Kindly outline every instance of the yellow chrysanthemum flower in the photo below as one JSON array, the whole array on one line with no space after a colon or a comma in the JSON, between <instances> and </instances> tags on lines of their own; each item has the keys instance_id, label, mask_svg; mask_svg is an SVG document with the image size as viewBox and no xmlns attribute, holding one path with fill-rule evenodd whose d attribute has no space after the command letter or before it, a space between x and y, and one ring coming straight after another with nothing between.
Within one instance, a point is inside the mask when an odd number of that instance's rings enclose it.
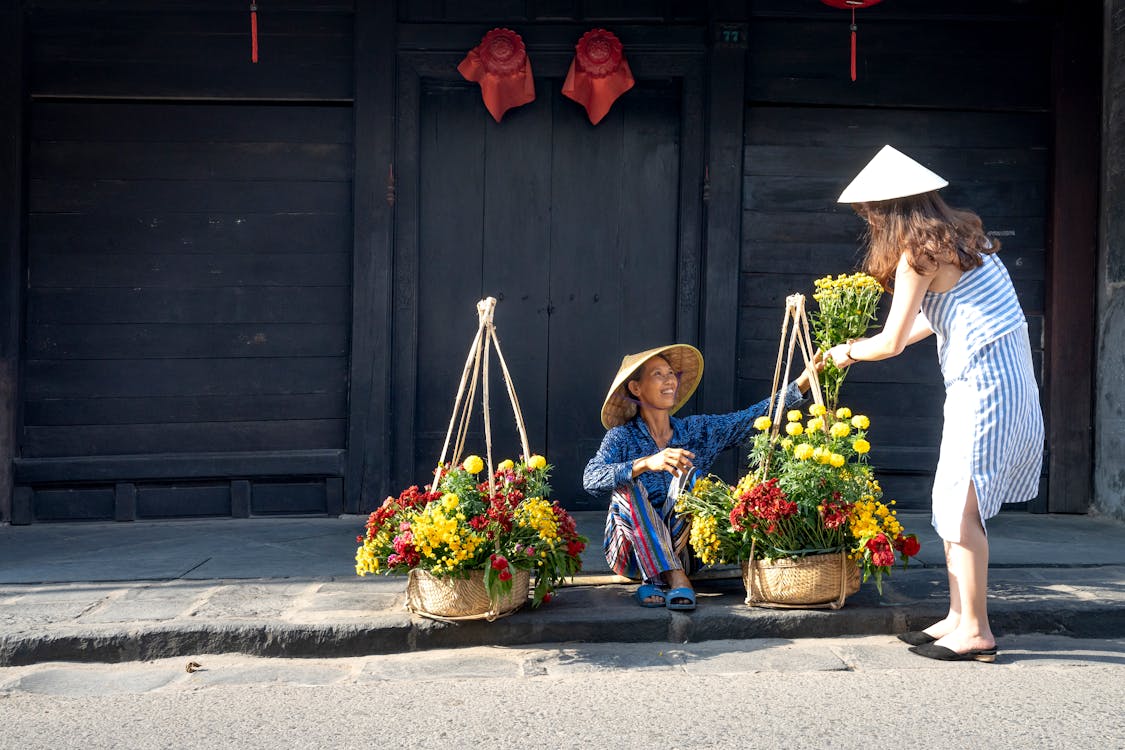
<instances>
[{"instance_id":1,"label":"yellow chrysanthemum flower","mask_svg":"<svg viewBox=\"0 0 1125 750\"><path fill-rule=\"evenodd\" d=\"M839 468L845 465L846 460L844 456L840 454L836 453L832 453L829 457L829 461L830 465L836 468Z\"/></svg>"},{"instance_id":2,"label":"yellow chrysanthemum flower","mask_svg":"<svg viewBox=\"0 0 1125 750\"><path fill-rule=\"evenodd\" d=\"M828 463L830 455L832 455L830 451L823 447L816 447L812 452L812 456L818 463Z\"/></svg>"},{"instance_id":3,"label":"yellow chrysanthemum flower","mask_svg":"<svg viewBox=\"0 0 1125 750\"><path fill-rule=\"evenodd\" d=\"M852 442L853 449L859 454L865 454L869 452L871 447L870 443L864 439L860 438Z\"/></svg>"},{"instance_id":4,"label":"yellow chrysanthemum flower","mask_svg":"<svg viewBox=\"0 0 1125 750\"><path fill-rule=\"evenodd\" d=\"M824 416L827 412L826 407L821 404L813 404L809 409L809 413L815 417L819 417Z\"/></svg>"},{"instance_id":5,"label":"yellow chrysanthemum flower","mask_svg":"<svg viewBox=\"0 0 1125 750\"><path fill-rule=\"evenodd\" d=\"M803 413L799 410L794 409L788 411L786 416L788 422L800 422L803 418Z\"/></svg>"},{"instance_id":6,"label":"yellow chrysanthemum flower","mask_svg":"<svg viewBox=\"0 0 1125 750\"><path fill-rule=\"evenodd\" d=\"M791 422L786 425L786 433L791 436L800 436L804 431L804 427L798 422Z\"/></svg>"},{"instance_id":7,"label":"yellow chrysanthemum flower","mask_svg":"<svg viewBox=\"0 0 1125 750\"><path fill-rule=\"evenodd\" d=\"M768 416L761 416L754 420L753 425L755 429L762 431L769 429L773 423Z\"/></svg>"},{"instance_id":8,"label":"yellow chrysanthemum flower","mask_svg":"<svg viewBox=\"0 0 1125 750\"><path fill-rule=\"evenodd\" d=\"M830 429L830 435L834 438L842 438L848 436L852 430L846 422L835 422Z\"/></svg>"},{"instance_id":9,"label":"yellow chrysanthemum flower","mask_svg":"<svg viewBox=\"0 0 1125 750\"><path fill-rule=\"evenodd\" d=\"M852 425L857 429L866 430L870 425L870 421L866 415L857 415L851 419Z\"/></svg>"},{"instance_id":10,"label":"yellow chrysanthemum flower","mask_svg":"<svg viewBox=\"0 0 1125 750\"><path fill-rule=\"evenodd\" d=\"M527 466L533 470L539 470L545 468L547 464L546 459L540 455L533 455L528 459Z\"/></svg>"},{"instance_id":11,"label":"yellow chrysanthemum flower","mask_svg":"<svg viewBox=\"0 0 1125 750\"><path fill-rule=\"evenodd\" d=\"M793 445L793 441L787 438L783 438L780 442L782 449L788 452L792 449Z\"/></svg>"},{"instance_id":12,"label":"yellow chrysanthemum flower","mask_svg":"<svg viewBox=\"0 0 1125 750\"><path fill-rule=\"evenodd\" d=\"M794 457L799 460L807 460L812 457L814 453L814 449L808 443L799 443L794 449Z\"/></svg>"},{"instance_id":13,"label":"yellow chrysanthemum flower","mask_svg":"<svg viewBox=\"0 0 1125 750\"><path fill-rule=\"evenodd\" d=\"M479 456L473 455L469 455L464 461L462 465L467 472L474 475L479 473L484 467L484 462Z\"/></svg>"},{"instance_id":14,"label":"yellow chrysanthemum flower","mask_svg":"<svg viewBox=\"0 0 1125 750\"><path fill-rule=\"evenodd\" d=\"M847 407L842 407L836 410L836 417L839 419L848 419L852 417L852 411Z\"/></svg>"},{"instance_id":15,"label":"yellow chrysanthemum flower","mask_svg":"<svg viewBox=\"0 0 1125 750\"><path fill-rule=\"evenodd\" d=\"M514 468L514 462L510 459L506 459L497 466L498 471L508 471Z\"/></svg>"}]
</instances>

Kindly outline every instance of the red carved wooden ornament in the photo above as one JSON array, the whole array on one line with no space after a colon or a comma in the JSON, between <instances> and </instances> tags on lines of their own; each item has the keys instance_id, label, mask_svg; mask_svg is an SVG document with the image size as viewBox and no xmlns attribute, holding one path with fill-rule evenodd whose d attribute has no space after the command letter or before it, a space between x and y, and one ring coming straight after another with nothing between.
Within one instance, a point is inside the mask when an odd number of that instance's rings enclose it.
<instances>
[{"instance_id":1,"label":"red carved wooden ornament","mask_svg":"<svg viewBox=\"0 0 1125 750\"><path fill-rule=\"evenodd\" d=\"M534 80L523 40L515 31L503 28L495 28L488 32L482 39L479 45L471 50L458 66L458 70L466 80L477 82L480 86L484 103L493 118L499 122L507 110L535 100Z\"/></svg>"},{"instance_id":2,"label":"red carved wooden ornament","mask_svg":"<svg viewBox=\"0 0 1125 750\"><path fill-rule=\"evenodd\" d=\"M615 100L634 86L635 82L623 53L623 45L614 34L604 29L594 29L584 34L576 45L576 51L562 89L562 94L584 105L591 123L596 125L609 111Z\"/></svg>"}]
</instances>

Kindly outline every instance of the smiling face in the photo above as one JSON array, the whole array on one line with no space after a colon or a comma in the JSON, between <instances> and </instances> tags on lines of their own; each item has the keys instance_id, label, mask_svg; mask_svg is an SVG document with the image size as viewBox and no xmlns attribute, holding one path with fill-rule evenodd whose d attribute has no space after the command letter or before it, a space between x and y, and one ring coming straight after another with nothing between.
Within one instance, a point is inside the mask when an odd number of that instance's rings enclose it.
<instances>
[{"instance_id":1,"label":"smiling face","mask_svg":"<svg viewBox=\"0 0 1125 750\"><path fill-rule=\"evenodd\" d=\"M679 375L663 357L657 356L648 359L627 384L630 393L647 409L671 410L675 404L679 381Z\"/></svg>"}]
</instances>

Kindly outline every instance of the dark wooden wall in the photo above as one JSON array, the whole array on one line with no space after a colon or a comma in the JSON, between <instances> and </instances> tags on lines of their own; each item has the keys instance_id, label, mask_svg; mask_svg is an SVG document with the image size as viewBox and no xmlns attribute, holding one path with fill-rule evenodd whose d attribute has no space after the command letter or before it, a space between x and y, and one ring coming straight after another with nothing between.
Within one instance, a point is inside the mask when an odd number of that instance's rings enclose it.
<instances>
[{"instance_id":1,"label":"dark wooden wall","mask_svg":"<svg viewBox=\"0 0 1125 750\"><path fill-rule=\"evenodd\" d=\"M0 320L0 461L14 468L11 520L360 512L406 483L421 481L444 429L478 294L504 294L497 318L524 406L556 472L557 495L573 509L586 506L577 472L602 435L596 409L621 353L671 337L703 346L709 366L691 411L722 412L766 395L784 295L855 265L860 223L834 200L849 178L885 141L896 144L950 179L949 200L978 210L999 238L1029 319L1049 418L1049 487L1033 509L1083 510L1089 474L1089 367L1092 344L1091 299L1097 171L1091 152L1097 109L1097 15L1055 0L898 0L859 12L859 81L848 81L848 13L808 0L697 3L678 0L328 0L277 0L261 8L261 63L249 63L249 12L224 1L36 0L7 4L0 90L0 203L16 210L0 219ZM875 459L891 493L907 507L927 504L943 395L931 343L894 362L856 368L845 398L874 419ZM454 69L457 60L496 24L524 35L539 84L539 100L496 126ZM640 83L597 129L587 125L558 91L578 37L595 25L618 32ZM628 179L608 189L634 141L639 159L669 149L652 179L677 181L656 191L671 208L631 205ZM635 268L647 237L676 288L636 296L620 272ZM590 156L591 164L566 178L566 154ZM502 395L494 391L494 420L510 431ZM744 461L733 455L719 469L732 478ZM618 219L616 250L599 240ZM519 182L545 160L551 175ZM461 285L455 263L475 268Z\"/></svg>"},{"instance_id":2,"label":"dark wooden wall","mask_svg":"<svg viewBox=\"0 0 1125 750\"><path fill-rule=\"evenodd\" d=\"M17 481L33 490L18 510L36 520L316 512L339 506L346 433L352 262L352 16L350 3L274 3L260 15L260 64L250 63L249 13L222 3L41 3L33 4L27 16L30 74L28 131L27 240L22 416Z\"/></svg>"},{"instance_id":3,"label":"dark wooden wall","mask_svg":"<svg viewBox=\"0 0 1125 750\"><path fill-rule=\"evenodd\" d=\"M1045 287L1051 210L1052 88L1051 59L1055 17L1049 3L933 4L902 2L859 11L858 80L850 83L847 58L849 14L795 9L793 2L753 2L747 93L739 376L743 401L759 397L769 387L784 296L792 290L811 294L815 277L853 271L860 260L861 220L834 201L848 181L884 144L891 143L949 179L947 201L979 212L987 230L1004 242L1003 254L1028 319L1039 381L1044 384ZM885 490L904 507L927 507L940 438L944 392L932 340L913 347L898 359L854 368L841 400L872 417L873 460L884 479ZM1047 509L1045 491L1033 505Z\"/></svg>"}]
</instances>

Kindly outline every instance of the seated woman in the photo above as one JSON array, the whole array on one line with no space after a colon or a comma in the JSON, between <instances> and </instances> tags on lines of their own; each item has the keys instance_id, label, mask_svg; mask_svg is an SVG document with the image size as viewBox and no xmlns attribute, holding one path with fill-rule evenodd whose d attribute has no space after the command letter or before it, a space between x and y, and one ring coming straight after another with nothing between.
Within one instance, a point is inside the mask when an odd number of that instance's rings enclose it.
<instances>
[{"instance_id":1,"label":"seated woman","mask_svg":"<svg viewBox=\"0 0 1125 750\"><path fill-rule=\"evenodd\" d=\"M704 366L702 354L691 345L677 344L625 356L601 409L601 423L608 430L597 453L586 465L583 481L586 490L596 496L610 496L603 548L611 568L620 575L644 581L635 594L641 606L693 611L697 602L687 573L694 572L687 545L691 522L674 515L675 499L682 487L698 473L706 473L720 452L745 442L752 434L755 419L770 412L770 398L731 414L693 416L680 419L671 417L691 397L700 381ZM807 371L785 390L785 408L798 404L810 385Z\"/></svg>"}]
</instances>

